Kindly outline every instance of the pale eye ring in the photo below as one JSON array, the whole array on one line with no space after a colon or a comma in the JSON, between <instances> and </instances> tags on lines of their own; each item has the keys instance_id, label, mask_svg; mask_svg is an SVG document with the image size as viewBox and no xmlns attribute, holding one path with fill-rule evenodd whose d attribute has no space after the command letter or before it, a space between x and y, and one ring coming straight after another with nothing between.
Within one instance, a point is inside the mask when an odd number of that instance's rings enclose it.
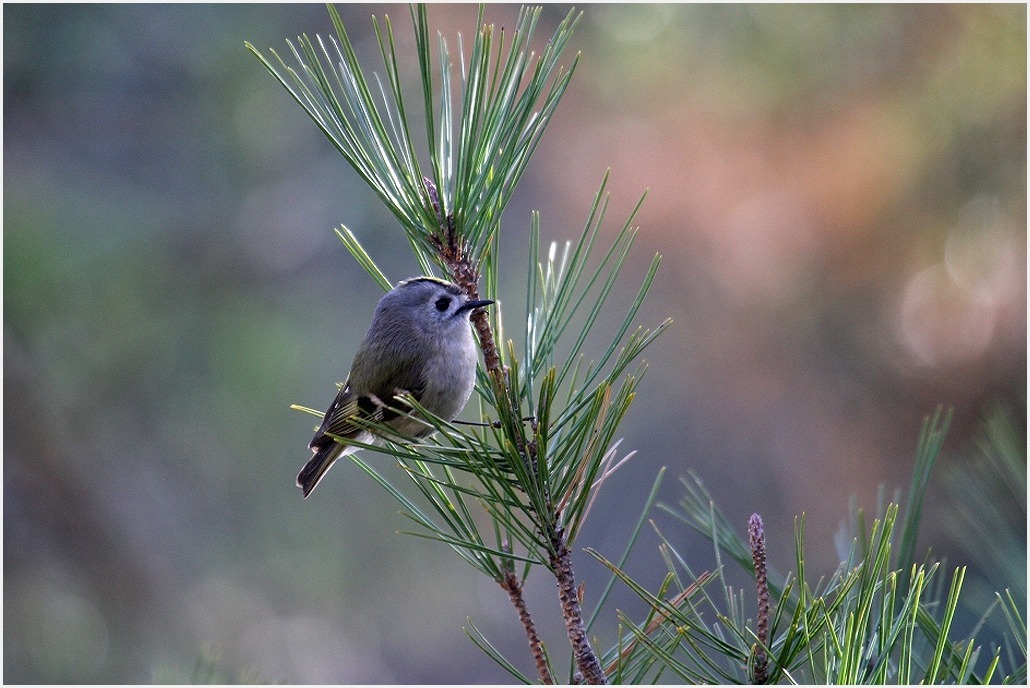
<instances>
[{"instance_id":1,"label":"pale eye ring","mask_svg":"<svg viewBox=\"0 0 1030 688\"><path fill-rule=\"evenodd\" d=\"M438 311L443 312L447 311L451 303L451 299L445 296L437 299L434 305Z\"/></svg>"}]
</instances>

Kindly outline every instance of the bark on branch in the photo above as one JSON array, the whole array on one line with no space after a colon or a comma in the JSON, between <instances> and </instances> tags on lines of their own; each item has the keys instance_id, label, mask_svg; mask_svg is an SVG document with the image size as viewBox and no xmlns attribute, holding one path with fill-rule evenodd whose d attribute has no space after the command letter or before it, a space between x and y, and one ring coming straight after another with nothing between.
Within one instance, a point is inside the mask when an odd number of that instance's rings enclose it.
<instances>
[{"instance_id":1,"label":"bark on branch","mask_svg":"<svg viewBox=\"0 0 1030 688\"><path fill-rule=\"evenodd\" d=\"M568 636L573 652L575 664L585 683L593 685L604 685L609 683L597 657L589 642L585 629L572 565L571 552L565 541L563 532L559 529L554 538L554 551L551 556L550 563L557 582L558 591Z\"/></svg>"},{"instance_id":2,"label":"bark on branch","mask_svg":"<svg viewBox=\"0 0 1030 688\"><path fill-rule=\"evenodd\" d=\"M513 572L509 571L500 583L501 587L507 592L523 626L534 658L539 676L543 684L555 684L533 621L529 613L522 595L522 585Z\"/></svg>"}]
</instances>

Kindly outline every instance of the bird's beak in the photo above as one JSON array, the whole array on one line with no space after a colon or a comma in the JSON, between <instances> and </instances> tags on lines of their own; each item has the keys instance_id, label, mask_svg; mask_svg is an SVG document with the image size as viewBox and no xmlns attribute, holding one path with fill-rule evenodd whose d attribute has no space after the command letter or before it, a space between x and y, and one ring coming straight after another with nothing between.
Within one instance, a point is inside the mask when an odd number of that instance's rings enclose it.
<instances>
[{"instance_id":1,"label":"bird's beak","mask_svg":"<svg viewBox=\"0 0 1030 688\"><path fill-rule=\"evenodd\" d=\"M457 312L471 311L475 309L484 307L495 303L495 301L487 299L485 300L473 300L467 301L460 306Z\"/></svg>"}]
</instances>

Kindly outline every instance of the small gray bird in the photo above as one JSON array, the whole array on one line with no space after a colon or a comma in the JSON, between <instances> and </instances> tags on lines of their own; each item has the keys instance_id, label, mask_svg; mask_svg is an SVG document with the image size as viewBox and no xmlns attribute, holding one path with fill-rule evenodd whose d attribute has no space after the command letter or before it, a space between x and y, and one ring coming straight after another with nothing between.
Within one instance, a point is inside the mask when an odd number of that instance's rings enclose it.
<instances>
[{"instance_id":1,"label":"small gray bird","mask_svg":"<svg viewBox=\"0 0 1030 688\"><path fill-rule=\"evenodd\" d=\"M356 418L378 421L404 435L423 437L435 431L431 426L396 410L408 411L395 396L406 392L434 415L450 420L457 416L466 404L474 387L477 351L469 322L473 310L492 304L493 300L470 300L457 285L430 276L403 280L379 301L370 326L356 353L347 380L326 412L319 428L309 445L314 454L297 476L297 483L306 499L338 457L355 452L359 448L335 442L333 435L368 443L373 440L372 434L355 422Z\"/></svg>"}]
</instances>

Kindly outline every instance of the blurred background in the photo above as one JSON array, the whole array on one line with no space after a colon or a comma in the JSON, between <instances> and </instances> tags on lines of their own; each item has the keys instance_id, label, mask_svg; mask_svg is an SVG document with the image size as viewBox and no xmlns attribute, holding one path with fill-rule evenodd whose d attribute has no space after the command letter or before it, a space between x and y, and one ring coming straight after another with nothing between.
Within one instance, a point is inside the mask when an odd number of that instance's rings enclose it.
<instances>
[{"instance_id":1,"label":"blurred background","mask_svg":"<svg viewBox=\"0 0 1030 688\"><path fill-rule=\"evenodd\" d=\"M468 617L528 672L533 666L505 594L437 543L396 534L407 526L393 501L352 465L340 463L308 501L293 486L315 421L288 405L326 406L342 379L380 293L331 231L342 223L353 230L393 281L417 270L398 225L242 43L283 51L285 38L332 31L324 6L5 6L4 18L4 682L114 682L487 683L509 681L462 633ZM618 557L659 468L669 468L659 499L675 505L683 491L677 479L693 469L743 534L752 511L764 516L773 568L791 568L793 518L805 513L810 577L829 574L837 561L833 538L852 503L874 511L881 484L889 495L908 485L921 421L941 403L956 410L939 469L931 483L920 548L971 569L970 595L1010 586L1026 600L1026 494L999 491L991 497L1013 538L989 543L1000 569L969 541L961 486L974 481L984 416L999 408L1026 447L1026 7L1022 5L874 6L588 6L571 46L583 55L570 89L505 217L503 274L511 274L506 300L521 310L530 211L541 211L544 238L562 242L577 237L604 171L612 168L609 233L616 231L646 188L638 240L609 315L615 324L656 251L665 259L640 324L676 323L646 354L651 367L621 433L639 456L607 485L578 544ZM339 6L367 68L382 71L369 15L391 15L410 80L416 80L410 20L405 6ZM528 601L553 655L567 649L551 579L538 570L529 578ZM710 545L658 512L654 522L700 572L715 566ZM431 6L430 22L450 43L475 31L475 6ZM628 570L654 589L665 571L653 532L646 532ZM645 609L622 592L597 630L600 649L614 644L614 606L642 619ZM591 604L607 580L598 563L580 552L576 571ZM569 7L546 6L536 40L542 46ZM486 20L513 28L517 6L491 5Z\"/></svg>"}]
</instances>

